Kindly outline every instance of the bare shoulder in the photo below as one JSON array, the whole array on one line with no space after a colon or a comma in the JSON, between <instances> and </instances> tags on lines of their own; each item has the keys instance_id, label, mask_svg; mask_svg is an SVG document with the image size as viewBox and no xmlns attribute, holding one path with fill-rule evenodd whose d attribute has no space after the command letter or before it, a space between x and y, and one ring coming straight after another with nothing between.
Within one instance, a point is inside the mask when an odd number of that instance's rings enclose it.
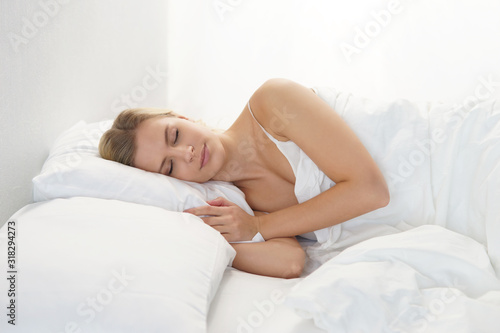
<instances>
[{"instance_id":1,"label":"bare shoulder","mask_svg":"<svg viewBox=\"0 0 500 333\"><path fill-rule=\"evenodd\" d=\"M292 81L284 79L272 79L265 82L253 95L250 100L253 113L262 126L273 136L282 141L291 140L296 144L314 161L316 165L336 183L356 177L363 178L368 174L379 174L378 168L364 146L352 130L332 108L309 88Z\"/></svg>"},{"instance_id":2,"label":"bare shoulder","mask_svg":"<svg viewBox=\"0 0 500 333\"><path fill-rule=\"evenodd\" d=\"M333 131L345 131L349 132L347 125L336 112L311 89L293 81L286 79L270 79L260 86L251 97L250 101L253 113L261 125L270 133L277 138L283 141L290 140L295 141L299 145L303 139L312 138L304 133L313 133L322 134Z\"/></svg>"},{"instance_id":3,"label":"bare shoulder","mask_svg":"<svg viewBox=\"0 0 500 333\"><path fill-rule=\"evenodd\" d=\"M286 141L290 139L286 134L286 130L290 129L290 125L300 117L300 113L307 113L307 109L292 106L297 104L297 100L306 103L310 103L312 98L314 100L320 100L310 88L307 88L291 80L278 78L274 78L268 80L259 87L252 96L250 100L251 107L254 115L261 125L271 134L279 140Z\"/></svg>"}]
</instances>

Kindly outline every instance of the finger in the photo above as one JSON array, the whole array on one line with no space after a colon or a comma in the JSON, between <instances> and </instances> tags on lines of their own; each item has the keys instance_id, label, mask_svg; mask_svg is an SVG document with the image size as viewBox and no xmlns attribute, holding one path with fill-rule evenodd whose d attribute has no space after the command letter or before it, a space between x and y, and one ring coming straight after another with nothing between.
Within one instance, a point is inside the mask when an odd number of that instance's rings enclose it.
<instances>
[{"instance_id":1,"label":"finger","mask_svg":"<svg viewBox=\"0 0 500 333\"><path fill-rule=\"evenodd\" d=\"M226 199L222 197L218 197L218 198L211 200L207 201L208 204L212 206L228 206L233 205L233 203Z\"/></svg>"},{"instance_id":2,"label":"finger","mask_svg":"<svg viewBox=\"0 0 500 333\"><path fill-rule=\"evenodd\" d=\"M223 228L225 227L217 226L213 226L215 227L211 227L223 235L228 235L229 233Z\"/></svg>"},{"instance_id":3,"label":"finger","mask_svg":"<svg viewBox=\"0 0 500 333\"><path fill-rule=\"evenodd\" d=\"M208 215L221 215L220 207L215 206L205 205L206 206L202 206L191 208L183 211L186 213L189 213L197 216Z\"/></svg>"},{"instance_id":4,"label":"finger","mask_svg":"<svg viewBox=\"0 0 500 333\"><path fill-rule=\"evenodd\" d=\"M209 217L203 217L201 218L204 222L206 224L213 227L218 227L225 226L224 220L217 216L215 217L211 216L213 217L207 216Z\"/></svg>"}]
</instances>

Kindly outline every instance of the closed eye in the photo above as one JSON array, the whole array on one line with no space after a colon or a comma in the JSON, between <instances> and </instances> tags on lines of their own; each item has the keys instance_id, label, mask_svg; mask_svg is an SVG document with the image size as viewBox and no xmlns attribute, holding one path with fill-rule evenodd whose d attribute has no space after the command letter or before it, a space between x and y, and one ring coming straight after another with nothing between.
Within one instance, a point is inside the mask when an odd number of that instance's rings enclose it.
<instances>
[{"instance_id":1,"label":"closed eye","mask_svg":"<svg viewBox=\"0 0 500 333\"><path fill-rule=\"evenodd\" d=\"M173 144L176 144L178 140L179 132L179 131L177 128L175 131L175 136L173 142L172 140ZM170 160L170 167L168 173L169 177L172 174L173 170L173 160Z\"/></svg>"},{"instance_id":2,"label":"closed eye","mask_svg":"<svg viewBox=\"0 0 500 333\"><path fill-rule=\"evenodd\" d=\"M177 129L175 129L174 135L173 139L170 140L171 144L174 145L177 143L179 135L179 130ZM169 142L169 132L171 133L171 131L169 131L169 126L167 124L165 131L165 140L168 146ZM172 174L173 170L173 161L171 158L170 162L170 166L168 170L167 172L166 170L166 175L170 176ZM161 168L160 166L160 170L161 170L166 159L163 162Z\"/></svg>"},{"instance_id":3,"label":"closed eye","mask_svg":"<svg viewBox=\"0 0 500 333\"><path fill-rule=\"evenodd\" d=\"M179 130L177 128L175 132L175 137L173 141L174 144L176 144L178 139L179 134Z\"/></svg>"},{"instance_id":4,"label":"closed eye","mask_svg":"<svg viewBox=\"0 0 500 333\"><path fill-rule=\"evenodd\" d=\"M168 173L169 177L172 173L173 171L173 160L171 160L170 163L170 167Z\"/></svg>"}]
</instances>

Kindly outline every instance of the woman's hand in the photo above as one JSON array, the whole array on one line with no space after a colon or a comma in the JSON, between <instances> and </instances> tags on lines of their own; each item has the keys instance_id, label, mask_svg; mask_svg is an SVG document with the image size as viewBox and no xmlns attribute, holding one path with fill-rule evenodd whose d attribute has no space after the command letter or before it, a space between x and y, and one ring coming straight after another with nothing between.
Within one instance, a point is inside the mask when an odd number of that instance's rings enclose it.
<instances>
[{"instance_id":1,"label":"woman's hand","mask_svg":"<svg viewBox=\"0 0 500 333\"><path fill-rule=\"evenodd\" d=\"M228 242L246 241L251 240L259 231L259 220L258 216L251 216L238 206L224 198L220 197L215 199L208 201L209 206L201 206L185 210L184 212L198 216L206 223L222 234Z\"/></svg>"}]
</instances>

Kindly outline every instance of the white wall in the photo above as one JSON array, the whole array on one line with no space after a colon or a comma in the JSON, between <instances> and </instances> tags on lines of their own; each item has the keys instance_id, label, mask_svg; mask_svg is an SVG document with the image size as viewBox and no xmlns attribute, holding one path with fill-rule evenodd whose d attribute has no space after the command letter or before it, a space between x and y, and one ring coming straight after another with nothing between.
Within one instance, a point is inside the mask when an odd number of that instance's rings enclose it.
<instances>
[{"instance_id":1,"label":"white wall","mask_svg":"<svg viewBox=\"0 0 500 333\"><path fill-rule=\"evenodd\" d=\"M0 0L0 150L0 226L18 209L30 202L32 197L31 179L39 172L53 142L62 131L80 120L93 121L114 117L118 109L126 108L126 104L166 106L166 2L159 0L154 1L44 0L35 1L23 0ZM156 81L146 77L157 70ZM131 95L131 102L126 102L126 95ZM148 89L142 89L144 78Z\"/></svg>"},{"instance_id":2,"label":"white wall","mask_svg":"<svg viewBox=\"0 0 500 333\"><path fill-rule=\"evenodd\" d=\"M265 80L272 77L286 77L308 85L328 85L366 97L382 99L405 98L416 100L454 102L460 103L475 91L480 76L492 77L495 82L500 82L500 0L358 0L354 1L326 0L193 0L172 2L169 14L169 83L168 103L180 112L200 114L214 124L228 124L237 116L253 91ZM496 87L495 94L500 97L500 87ZM343 52L342 48L358 53Z\"/></svg>"}]
</instances>

